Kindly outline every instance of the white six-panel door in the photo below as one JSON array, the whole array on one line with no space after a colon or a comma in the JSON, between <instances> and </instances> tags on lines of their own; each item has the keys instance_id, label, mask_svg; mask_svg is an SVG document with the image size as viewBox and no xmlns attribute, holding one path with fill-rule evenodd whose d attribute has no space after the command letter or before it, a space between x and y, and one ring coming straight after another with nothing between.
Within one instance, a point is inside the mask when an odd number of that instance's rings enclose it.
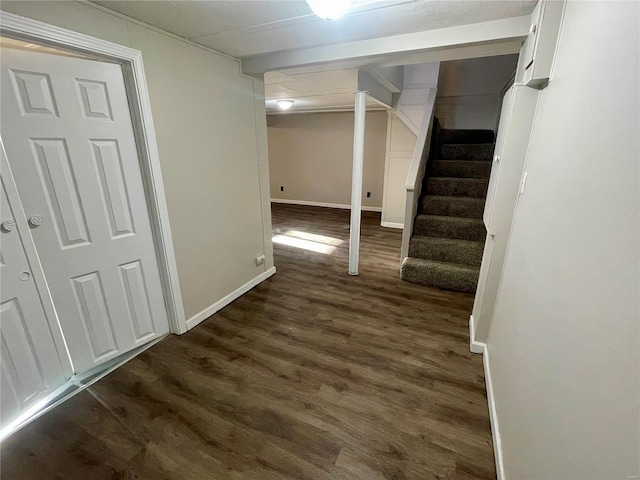
<instances>
[{"instance_id":1,"label":"white six-panel door","mask_svg":"<svg viewBox=\"0 0 640 480\"><path fill-rule=\"evenodd\" d=\"M83 59L17 50L3 49L1 84L2 116L1 133L9 162L70 353L76 373L81 373L168 332L169 328L145 195L122 71L120 65Z\"/></svg>"},{"instance_id":2,"label":"white six-panel door","mask_svg":"<svg viewBox=\"0 0 640 480\"><path fill-rule=\"evenodd\" d=\"M3 177L0 183L0 275L1 297L0 311L1 363L0 386L0 426L4 427L30 407L51 393L65 382L66 378L56 348L51 327L47 320L27 257L17 227L16 217L11 208L5 190Z\"/></svg>"}]
</instances>

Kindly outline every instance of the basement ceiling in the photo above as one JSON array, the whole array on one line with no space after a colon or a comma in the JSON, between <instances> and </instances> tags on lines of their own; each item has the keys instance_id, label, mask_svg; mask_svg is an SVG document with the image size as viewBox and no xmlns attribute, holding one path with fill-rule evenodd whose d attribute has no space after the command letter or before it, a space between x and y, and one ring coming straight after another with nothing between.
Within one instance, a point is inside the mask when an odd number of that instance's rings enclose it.
<instances>
[{"instance_id":1,"label":"basement ceiling","mask_svg":"<svg viewBox=\"0 0 640 480\"><path fill-rule=\"evenodd\" d=\"M340 69L302 73L280 72L282 71L269 72L265 73L265 89L266 107L268 113L294 113L326 111L342 111L354 109L354 93L357 89L357 69ZM284 111L280 110L276 103L277 99L286 99L295 101L290 110ZM367 95L367 109L382 109L386 108Z\"/></svg>"},{"instance_id":2,"label":"basement ceiling","mask_svg":"<svg viewBox=\"0 0 640 480\"><path fill-rule=\"evenodd\" d=\"M436 0L356 0L349 14L336 21L321 20L312 13L304 0L279 0L187 1L93 0L98 4L189 40L235 57L244 57L279 51L325 45L435 29L507 18L530 14L537 0L516 1Z\"/></svg>"}]
</instances>

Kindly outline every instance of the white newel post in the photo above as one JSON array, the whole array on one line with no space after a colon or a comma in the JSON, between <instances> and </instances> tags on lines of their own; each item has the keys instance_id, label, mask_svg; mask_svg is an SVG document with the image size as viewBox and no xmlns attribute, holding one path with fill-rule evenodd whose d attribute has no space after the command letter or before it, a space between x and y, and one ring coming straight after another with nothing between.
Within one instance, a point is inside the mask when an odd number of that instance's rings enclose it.
<instances>
[{"instance_id":1,"label":"white newel post","mask_svg":"<svg viewBox=\"0 0 640 480\"><path fill-rule=\"evenodd\" d=\"M355 95L354 141L353 146L353 159L352 182L350 232L349 255L349 275L358 275L360 233L363 171L364 153L365 120L366 106L366 91L358 91Z\"/></svg>"}]
</instances>

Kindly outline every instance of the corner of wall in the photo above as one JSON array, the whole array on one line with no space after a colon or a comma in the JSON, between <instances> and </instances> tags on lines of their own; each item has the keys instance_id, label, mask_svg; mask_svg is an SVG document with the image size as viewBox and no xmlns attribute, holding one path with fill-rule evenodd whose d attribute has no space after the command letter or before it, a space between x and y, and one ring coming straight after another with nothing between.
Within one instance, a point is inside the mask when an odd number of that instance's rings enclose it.
<instances>
[{"instance_id":1,"label":"corner of wall","mask_svg":"<svg viewBox=\"0 0 640 480\"><path fill-rule=\"evenodd\" d=\"M486 343L476 340L475 323L473 315L471 315L469 321L470 343L470 350L472 353L483 354L486 349Z\"/></svg>"},{"instance_id":2,"label":"corner of wall","mask_svg":"<svg viewBox=\"0 0 640 480\"><path fill-rule=\"evenodd\" d=\"M397 115L395 111L388 111L386 141L382 208L381 225L393 228L404 228L405 184L409 166L415 145L416 139L414 134Z\"/></svg>"},{"instance_id":3,"label":"corner of wall","mask_svg":"<svg viewBox=\"0 0 640 480\"><path fill-rule=\"evenodd\" d=\"M240 287L213 304L190 318L186 322L186 326L187 330L190 330L207 319L226 306L246 293L259 284L271 277L276 273L276 268L272 266L265 269L266 270Z\"/></svg>"},{"instance_id":4,"label":"corner of wall","mask_svg":"<svg viewBox=\"0 0 640 480\"><path fill-rule=\"evenodd\" d=\"M265 261L265 272L274 267L272 236L271 205L269 173L268 148L265 97L264 76L258 77L250 77L253 82L257 154L257 158L259 169L259 183L262 217L263 237Z\"/></svg>"},{"instance_id":5,"label":"corner of wall","mask_svg":"<svg viewBox=\"0 0 640 480\"><path fill-rule=\"evenodd\" d=\"M385 207L387 202L388 192L389 158L389 147L391 139L391 132L393 117L393 111L389 110L387 113L386 136L385 143L385 159L384 170L383 189L382 202L381 225L383 225L386 221L387 212Z\"/></svg>"}]
</instances>

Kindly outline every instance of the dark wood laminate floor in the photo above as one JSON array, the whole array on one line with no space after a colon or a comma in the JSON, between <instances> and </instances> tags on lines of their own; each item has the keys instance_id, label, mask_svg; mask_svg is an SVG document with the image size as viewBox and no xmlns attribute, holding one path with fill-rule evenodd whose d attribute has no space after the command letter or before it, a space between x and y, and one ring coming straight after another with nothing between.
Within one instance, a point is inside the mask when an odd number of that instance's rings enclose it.
<instances>
[{"instance_id":1,"label":"dark wood laminate floor","mask_svg":"<svg viewBox=\"0 0 640 480\"><path fill-rule=\"evenodd\" d=\"M363 217L360 277L347 276L349 212L312 207L273 205L273 225L282 232L297 231L327 236L344 241L331 256L275 244L277 274L185 335L169 337L75 397L9 438L2 446L2 478L22 480L71 479L93 480L112 479L308 479L399 480L496 478L481 357L468 351L468 320L473 296L418 286L399 281L400 232L379 227L379 214L365 213Z\"/></svg>"}]
</instances>

